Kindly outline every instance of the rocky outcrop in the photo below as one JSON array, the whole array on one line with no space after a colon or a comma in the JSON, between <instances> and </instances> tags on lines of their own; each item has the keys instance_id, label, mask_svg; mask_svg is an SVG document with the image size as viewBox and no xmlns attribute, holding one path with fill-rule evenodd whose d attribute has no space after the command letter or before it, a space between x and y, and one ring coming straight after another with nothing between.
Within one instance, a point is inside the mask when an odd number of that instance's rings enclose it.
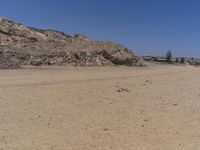
<instances>
[{"instance_id":1,"label":"rocky outcrop","mask_svg":"<svg viewBox=\"0 0 200 150\"><path fill-rule=\"evenodd\" d=\"M87 37L80 34L76 34L73 36L68 35L62 32L51 30L43 30L25 26L16 22L8 20L4 18L0 18L0 48L1 52L5 54L11 62L15 62L15 64L24 65L64 65L85 66L108 65L122 65L133 66L142 65L142 64L139 58L133 54L134 53L123 46L118 44L114 44L110 42L105 42L92 40Z\"/></svg>"},{"instance_id":2,"label":"rocky outcrop","mask_svg":"<svg viewBox=\"0 0 200 150\"><path fill-rule=\"evenodd\" d=\"M13 59L12 54L10 55L9 53L5 53L4 51L0 49L0 69L15 69L20 68L19 63Z\"/></svg>"}]
</instances>

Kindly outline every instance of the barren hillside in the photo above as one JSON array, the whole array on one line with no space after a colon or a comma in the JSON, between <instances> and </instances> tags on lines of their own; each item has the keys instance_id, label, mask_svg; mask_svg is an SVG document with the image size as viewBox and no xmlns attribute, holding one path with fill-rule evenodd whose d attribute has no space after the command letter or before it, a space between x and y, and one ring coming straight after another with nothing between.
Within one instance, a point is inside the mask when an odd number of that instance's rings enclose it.
<instances>
[{"instance_id":1,"label":"barren hillside","mask_svg":"<svg viewBox=\"0 0 200 150\"><path fill-rule=\"evenodd\" d=\"M27 65L67 65L84 66L107 65L122 65L133 66L141 64L139 60L132 52L122 45L116 44L109 42L105 42L92 40L80 34L76 34L73 36L68 35L62 32L51 30L45 30L28 27L10 20L4 18L0 18L0 44L1 58L9 60L8 62L0 62L0 68L6 68L10 66Z\"/></svg>"}]
</instances>

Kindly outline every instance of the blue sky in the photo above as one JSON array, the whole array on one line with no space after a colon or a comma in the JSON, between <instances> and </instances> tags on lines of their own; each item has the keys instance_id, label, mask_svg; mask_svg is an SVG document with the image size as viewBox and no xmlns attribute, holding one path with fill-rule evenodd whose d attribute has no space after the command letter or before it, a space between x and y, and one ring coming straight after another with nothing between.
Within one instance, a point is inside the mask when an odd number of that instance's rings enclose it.
<instances>
[{"instance_id":1,"label":"blue sky","mask_svg":"<svg viewBox=\"0 0 200 150\"><path fill-rule=\"evenodd\" d=\"M95 39L120 43L132 50L139 55L146 55L150 54L155 55L165 55L167 50L171 50L174 55L183 56L200 56L200 1L190 0L0 0L0 16L6 17L29 26L44 28L49 28L63 31L69 34L73 34L79 32L88 36L91 38Z\"/></svg>"}]
</instances>

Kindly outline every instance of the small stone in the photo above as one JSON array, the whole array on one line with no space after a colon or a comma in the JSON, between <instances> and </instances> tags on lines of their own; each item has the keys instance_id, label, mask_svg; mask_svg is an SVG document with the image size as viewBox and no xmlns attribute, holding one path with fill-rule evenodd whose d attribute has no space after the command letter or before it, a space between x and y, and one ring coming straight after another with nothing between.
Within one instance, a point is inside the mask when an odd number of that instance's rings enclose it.
<instances>
[{"instance_id":1,"label":"small stone","mask_svg":"<svg viewBox=\"0 0 200 150\"><path fill-rule=\"evenodd\" d=\"M102 130L107 131L108 131L108 128L106 128Z\"/></svg>"}]
</instances>

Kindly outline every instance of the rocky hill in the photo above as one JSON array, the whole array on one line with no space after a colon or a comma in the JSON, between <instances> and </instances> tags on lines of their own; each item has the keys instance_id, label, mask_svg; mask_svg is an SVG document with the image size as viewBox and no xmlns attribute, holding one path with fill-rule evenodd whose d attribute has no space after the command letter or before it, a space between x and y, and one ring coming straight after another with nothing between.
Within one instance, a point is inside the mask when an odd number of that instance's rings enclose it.
<instances>
[{"instance_id":1,"label":"rocky hill","mask_svg":"<svg viewBox=\"0 0 200 150\"><path fill-rule=\"evenodd\" d=\"M21 65L65 65L84 66L107 65L123 65L132 66L141 65L140 59L134 55L132 51L123 46L118 44L114 44L110 42L105 42L92 40L80 34L76 34L73 36L65 34L65 33L52 30L45 30L28 27L10 20L4 18L0 18L0 68L13 68L17 67Z\"/></svg>"}]
</instances>

